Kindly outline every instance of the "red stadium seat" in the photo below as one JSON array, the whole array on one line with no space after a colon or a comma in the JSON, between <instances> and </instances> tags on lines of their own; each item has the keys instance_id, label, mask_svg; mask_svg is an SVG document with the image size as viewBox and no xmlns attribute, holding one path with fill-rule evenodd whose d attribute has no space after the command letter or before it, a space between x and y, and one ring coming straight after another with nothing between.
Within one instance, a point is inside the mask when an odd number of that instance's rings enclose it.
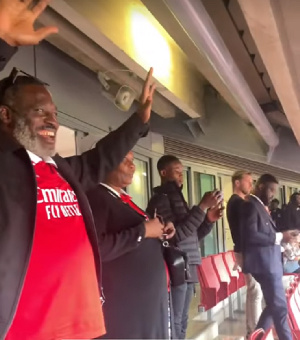
<instances>
[{"instance_id":1,"label":"red stadium seat","mask_svg":"<svg viewBox=\"0 0 300 340\"><path fill-rule=\"evenodd\" d=\"M238 282L238 288L241 288L246 285L245 280L243 273L237 270L234 270L235 264L236 263L234 253L233 251L229 251L227 252L222 254L224 261L226 267L231 277L236 277L236 279Z\"/></svg>"},{"instance_id":2,"label":"red stadium seat","mask_svg":"<svg viewBox=\"0 0 300 340\"><path fill-rule=\"evenodd\" d=\"M274 340L272 328L270 328L263 336L261 340Z\"/></svg>"},{"instance_id":3,"label":"red stadium seat","mask_svg":"<svg viewBox=\"0 0 300 340\"><path fill-rule=\"evenodd\" d=\"M289 324L291 328L293 335L293 340L300 340L300 287L299 280L298 280L295 285L295 282L292 283L290 288L286 290L286 294L288 303L288 316Z\"/></svg>"},{"instance_id":4,"label":"red stadium seat","mask_svg":"<svg viewBox=\"0 0 300 340\"><path fill-rule=\"evenodd\" d=\"M220 282L222 282L226 283L228 287L227 289L228 295L230 295L238 290L237 280L231 280L231 278L224 262L222 253L219 254L211 256L213 265L216 272L218 278Z\"/></svg>"},{"instance_id":5,"label":"red stadium seat","mask_svg":"<svg viewBox=\"0 0 300 340\"><path fill-rule=\"evenodd\" d=\"M291 288L288 293L287 291L288 306L289 314L289 318L291 321L293 331L294 330L300 331L300 311L299 306L297 302L297 296L293 290Z\"/></svg>"},{"instance_id":6,"label":"red stadium seat","mask_svg":"<svg viewBox=\"0 0 300 340\"><path fill-rule=\"evenodd\" d=\"M272 328L271 328L266 332L262 329L258 329L256 330L250 335L249 340L274 340Z\"/></svg>"},{"instance_id":7,"label":"red stadium seat","mask_svg":"<svg viewBox=\"0 0 300 340\"><path fill-rule=\"evenodd\" d=\"M250 335L249 340L262 340L264 335L265 334L263 329L258 329L256 330Z\"/></svg>"},{"instance_id":8,"label":"red stadium seat","mask_svg":"<svg viewBox=\"0 0 300 340\"><path fill-rule=\"evenodd\" d=\"M228 283L220 282L218 277L213 266L211 257L207 257L202 259L202 264L198 268L198 272L199 280L201 287L201 302L200 306L207 310L208 310L215 306L222 301L228 297Z\"/></svg>"},{"instance_id":9,"label":"red stadium seat","mask_svg":"<svg viewBox=\"0 0 300 340\"><path fill-rule=\"evenodd\" d=\"M293 340L300 340L300 331L295 330L291 331L293 332Z\"/></svg>"},{"instance_id":10,"label":"red stadium seat","mask_svg":"<svg viewBox=\"0 0 300 340\"><path fill-rule=\"evenodd\" d=\"M300 340L300 296L299 291L300 293L300 286L298 282L298 284L295 288L295 284L291 284L291 288L287 289L286 293L288 302L288 317L290 326L292 330L294 340Z\"/></svg>"}]
</instances>

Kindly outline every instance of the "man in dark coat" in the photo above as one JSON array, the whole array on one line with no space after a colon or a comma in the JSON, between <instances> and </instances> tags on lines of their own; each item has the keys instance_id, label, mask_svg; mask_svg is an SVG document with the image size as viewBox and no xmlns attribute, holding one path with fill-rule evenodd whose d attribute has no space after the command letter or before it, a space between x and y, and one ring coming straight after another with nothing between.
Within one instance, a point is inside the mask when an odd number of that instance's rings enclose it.
<instances>
[{"instance_id":1,"label":"man in dark coat","mask_svg":"<svg viewBox=\"0 0 300 340\"><path fill-rule=\"evenodd\" d=\"M212 229L213 223L219 219L222 215L222 210L219 205L222 201L222 196L220 192L214 192L206 193L199 204L189 209L182 193L183 177L183 165L177 157L171 155L167 155L160 158L157 165L158 171L160 175L162 184L158 187L154 189L154 194L147 207L147 211L151 217L155 212L163 218L165 222L173 222L176 232L174 241L179 248L187 253L190 269L191 277L189 281L184 284L171 288L172 301L176 338L181 339L185 338L188 321L188 315L190 303L194 292L194 285L198 282L197 267L201 262L201 258L199 250L199 240L203 239Z\"/></svg>"},{"instance_id":2,"label":"man in dark coat","mask_svg":"<svg viewBox=\"0 0 300 340\"><path fill-rule=\"evenodd\" d=\"M149 74L144 89L139 112L131 117L117 130L98 142L95 148L81 155L64 159L55 153L56 132L58 128L57 111L50 94L42 82L30 76L20 76L14 71L11 76L1 81L0 104L0 300L0 340L44 340L68 338L93 338L105 333L100 297L101 277L101 268L96 233L90 208L85 193L103 179L107 173L117 166L128 152L148 129L147 124L150 117L152 98L154 87L150 85L151 71ZM49 27L35 32L32 25L49 1L42 0L33 8L28 7L32 1L0 0L0 60L2 69L16 50L15 46L35 44L57 29Z\"/></svg>"},{"instance_id":3,"label":"man in dark coat","mask_svg":"<svg viewBox=\"0 0 300 340\"><path fill-rule=\"evenodd\" d=\"M253 193L248 200L243 202L240 221L241 225L243 264L243 272L247 274L251 274L261 287L266 304L264 309L256 326L256 329L262 328L266 331L274 325L278 336L280 340L292 340L292 336L290 328L288 324L288 314L287 303L284 288L282 283L283 269L281 257L281 241L287 242L295 240L294 231L279 232L269 212L268 207L276 192L278 187L278 181L272 174L264 174L258 180Z\"/></svg>"}]
</instances>

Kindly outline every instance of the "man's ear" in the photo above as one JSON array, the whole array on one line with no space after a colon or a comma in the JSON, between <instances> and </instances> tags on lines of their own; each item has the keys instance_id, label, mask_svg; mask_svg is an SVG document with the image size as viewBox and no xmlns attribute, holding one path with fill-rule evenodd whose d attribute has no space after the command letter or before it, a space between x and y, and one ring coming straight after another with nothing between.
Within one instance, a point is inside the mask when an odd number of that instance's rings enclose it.
<instances>
[{"instance_id":1,"label":"man's ear","mask_svg":"<svg viewBox=\"0 0 300 340\"><path fill-rule=\"evenodd\" d=\"M12 121L12 116L11 111L8 109L9 108L3 105L0 105L0 120L3 125L7 126L11 125Z\"/></svg>"},{"instance_id":2,"label":"man's ear","mask_svg":"<svg viewBox=\"0 0 300 340\"><path fill-rule=\"evenodd\" d=\"M265 184L261 183L262 184L259 184L258 188L261 192L264 188L265 186Z\"/></svg>"},{"instance_id":3,"label":"man's ear","mask_svg":"<svg viewBox=\"0 0 300 340\"><path fill-rule=\"evenodd\" d=\"M166 176L166 170L165 169L160 171L160 175L162 178Z\"/></svg>"}]
</instances>

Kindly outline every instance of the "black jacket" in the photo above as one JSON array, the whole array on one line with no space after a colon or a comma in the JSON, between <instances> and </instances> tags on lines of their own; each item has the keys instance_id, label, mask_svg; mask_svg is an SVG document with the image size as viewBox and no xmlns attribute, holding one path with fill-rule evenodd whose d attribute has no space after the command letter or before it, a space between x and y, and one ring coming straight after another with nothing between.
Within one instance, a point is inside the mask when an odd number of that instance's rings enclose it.
<instances>
[{"instance_id":1,"label":"black jacket","mask_svg":"<svg viewBox=\"0 0 300 340\"><path fill-rule=\"evenodd\" d=\"M12 138L1 131L0 136L0 340L4 339L14 317L22 289L30 257L35 226L37 199L37 190L34 170L26 150ZM148 128L135 113L120 128L98 142L95 148L81 155L64 159L58 155L53 158L57 165L58 171L70 184L76 194L94 254L96 270L100 283L100 259L95 228L91 210L85 192L95 186L114 168L118 165ZM7 61L6 56L1 48L0 55Z\"/></svg>"},{"instance_id":2,"label":"black jacket","mask_svg":"<svg viewBox=\"0 0 300 340\"><path fill-rule=\"evenodd\" d=\"M203 239L212 230L213 224L206 220L206 214L197 206L192 207L192 209L189 209L182 193L182 189L177 186L175 182L168 182L156 188L155 187L153 196L149 202L147 210L150 216L153 216L155 209L160 216L162 216L165 222L172 221L176 229L175 242L181 249L187 253L190 265L197 265L201 263L201 258L199 248L199 240Z\"/></svg>"},{"instance_id":3,"label":"black jacket","mask_svg":"<svg viewBox=\"0 0 300 340\"><path fill-rule=\"evenodd\" d=\"M276 227L280 230L284 230L284 218L282 209L278 208L274 210L271 210L271 216L276 225Z\"/></svg>"},{"instance_id":4,"label":"black jacket","mask_svg":"<svg viewBox=\"0 0 300 340\"><path fill-rule=\"evenodd\" d=\"M281 230L287 230L300 229L300 208L295 200L295 196L292 195L291 201L290 201L285 210L283 216L283 221Z\"/></svg>"},{"instance_id":5,"label":"black jacket","mask_svg":"<svg viewBox=\"0 0 300 340\"><path fill-rule=\"evenodd\" d=\"M144 224L145 218L134 210L104 186L100 185L88 193L88 197L93 212L98 238L102 261L102 280L106 301L103 306L104 315L107 332L103 338L114 339L168 339L168 298L166 273L161 242L157 239L144 238L145 230Z\"/></svg>"},{"instance_id":6,"label":"black jacket","mask_svg":"<svg viewBox=\"0 0 300 340\"><path fill-rule=\"evenodd\" d=\"M226 210L227 218L231 233L232 238L234 245L234 251L237 253L241 253L242 249L241 228L241 211L244 201L241 197L236 194L233 194L228 201Z\"/></svg>"},{"instance_id":7,"label":"black jacket","mask_svg":"<svg viewBox=\"0 0 300 340\"><path fill-rule=\"evenodd\" d=\"M2 40L0 38L0 71L2 71L8 62L17 51L17 49L16 47L12 47L7 44Z\"/></svg>"}]
</instances>

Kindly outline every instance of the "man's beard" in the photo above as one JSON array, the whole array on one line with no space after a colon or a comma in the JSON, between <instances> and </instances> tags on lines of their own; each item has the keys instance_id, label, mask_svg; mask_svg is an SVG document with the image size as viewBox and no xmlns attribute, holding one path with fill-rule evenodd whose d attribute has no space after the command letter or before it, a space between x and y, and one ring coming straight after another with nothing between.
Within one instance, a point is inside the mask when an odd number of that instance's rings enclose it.
<instances>
[{"instance_id":1,"label":"man's beard","mask_svg":"<svg viewBox=\"0 0 300 340\"><path fill-rule=\"evenodd\" d=\"M19 118L16 122L13 132L13 135L18 142L27 150L30 151L43 159L49 157L53 157L55 154L55 149L52 150L44 147L43 146L39 140L37 136L36 136L31 132L29 127L25 120Z\"/></svg>"},{"instance_id":2,"label":"man's beard","mask_svg":"<svg viewBox=\"0 0 300 340\"><path fill-rule=\"evenodd\" d=\"M266 193L261 193L260 198L264 205L267 206L269 205L270 201L270 200L267 195Z\"/></svg>"},{"instance_id":3,"label":"man's beard","mask_svg":"<svg viewBox=\"0 0 300 340\"><path fill-rule=\"evenodd\" d=\"M245 189L242 188L241 191L245 196L247 196L252 192Z\"/></svg>"}]
</instances>

